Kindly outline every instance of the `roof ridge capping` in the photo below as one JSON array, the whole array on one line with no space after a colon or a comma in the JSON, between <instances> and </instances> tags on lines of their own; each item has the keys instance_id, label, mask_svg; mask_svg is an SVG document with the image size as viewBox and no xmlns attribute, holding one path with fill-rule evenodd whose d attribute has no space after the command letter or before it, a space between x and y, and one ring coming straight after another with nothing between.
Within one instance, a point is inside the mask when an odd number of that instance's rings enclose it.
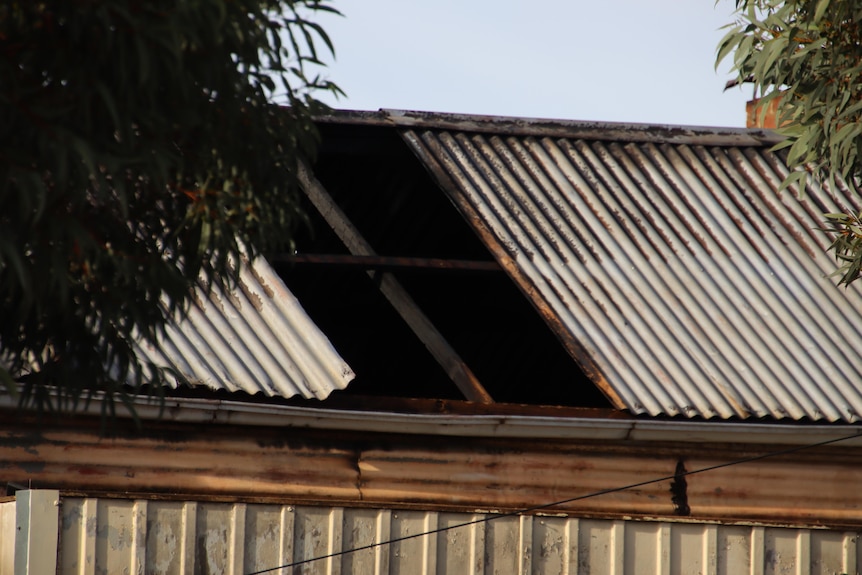
<instances>
[{"instance_id":1,"label":"roof ridge capping","mask_svg":"<svg viewBox=\"0 0 862 575\"><path fill-rule=\"evenodd\" d=\"M589 121L463 114L388 109L376 111L333 110L331 114L319 117L319 121L326 123L341 123L460 131L518 136L557 137L582 139L717 146L772 146L782 141L783 137L771 130L742 128Z\"/></svg>"}]
</instances>

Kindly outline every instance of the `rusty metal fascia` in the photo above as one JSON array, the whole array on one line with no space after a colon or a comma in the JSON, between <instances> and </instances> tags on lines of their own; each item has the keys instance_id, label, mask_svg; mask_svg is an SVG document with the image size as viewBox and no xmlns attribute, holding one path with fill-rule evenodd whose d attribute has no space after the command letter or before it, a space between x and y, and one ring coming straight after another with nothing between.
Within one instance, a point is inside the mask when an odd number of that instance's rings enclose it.
<instances>
[{"instance_id":1,"label":"rusty metal fascia","mask_svg":"<svg viewBox=\"0 0 862 575\"><path fill-rule=\"evenodd\" d=\"M141 340L138 345L138 351L144 359L176 369L191 385L216 390L238 391L287 398L299 395L306 398L324 399L334 390L344 388L354 377L353 371L338 354L326 337L306 314L301 305L266 261L261 256L252 264L242 261L237 285L228 293L215 286L209 294L199 288L185 318L177 318L166 326L161 351Z\"/></svg>"},{"instance_id":2,"label":"rusty metal fascia","mask_svg":"<svg viewBox=\"0 0 862 575\"><path fill-rule=\"evenodd\" d=\"M817 213L857 202L846 187L831 192L812 185L803 199L776 192L787 168L764 146L682 144L675 140L638 142L619 134L619 142L475 132L404 129L401 134L506 269L565 340L579 342L619 403L635 413L697 417L765 417L853 422L862 414L862 392L853 384L862 377L862 366L848 358L862 351L862 292L855 286L842 290L825 277L834 266L817 231Z\"/></svg>"},{"instance_id":3,"label":"rusty metal fascia","mask_svg":"<svg viewBox=\"0 0 862 575\"><path fill-rule=\"evenodd\" d=\"M53 426L28 431L30 441L25 449L15 445L22 429L0 429L0 456L4 478L81 493L139 494L143 497L193 497L200 500L294 502L420 507L427 509L498 509L506 511L544 506L543 511L610 516L673 517L681 495L671 491L671 483L681 460L688 471L717 465L770 450L769 446L745 450L733 445L620 444L615 442L494 440L459 442L391 434L385 438L360 434L340 435L303 430L263 433L254 429L171 429L170 440L153 434L100 438L97 433ZM688 477L684 495L692 518L862 525L857 509L862 503L857 485L862 479L862 452L858 449L815 450L751 462ZM606 494L606 489L641 483L639 487ZM651 478L660 479L655 483L641 484Z\"/></svg>"}]
</instances>

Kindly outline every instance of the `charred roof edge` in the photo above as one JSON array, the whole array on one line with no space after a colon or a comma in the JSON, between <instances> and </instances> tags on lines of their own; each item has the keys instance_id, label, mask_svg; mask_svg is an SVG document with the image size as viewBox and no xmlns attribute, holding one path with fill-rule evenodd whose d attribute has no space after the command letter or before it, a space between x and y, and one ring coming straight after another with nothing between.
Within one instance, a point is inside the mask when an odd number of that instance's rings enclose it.
<instances>
[{"instance_id":1,"label":"charred roof edge","mask_svg":"<svg viewBox=\"0 0 862 575\"><path fill-rule=\"evenodd\" d=\"M318 117L316 121L326 124L340 124L447 130L517 136L558 137L597 140L683 144L711 146L772 146L782 141L783 137L773 131L759 129L711 127L545 119L382 109L378 111L334 110L329 114Z\"/></svg>"}]
</instances>

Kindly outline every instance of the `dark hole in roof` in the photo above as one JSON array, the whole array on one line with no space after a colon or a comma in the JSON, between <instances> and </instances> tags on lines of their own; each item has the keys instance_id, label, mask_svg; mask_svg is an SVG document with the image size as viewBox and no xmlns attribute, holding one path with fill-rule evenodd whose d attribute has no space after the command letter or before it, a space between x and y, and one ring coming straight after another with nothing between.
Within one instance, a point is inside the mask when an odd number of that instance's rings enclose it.
<instances>
[{"instance_id":1,"label":"dark hole in roof","mask_svg":"<svg viewBox=\"0 0 862 575\"><path fill-rule=\"evenodd\" d=\"M503 270L483 272L399 269L392 272L497 402L610 408L610 403L585 375ZM379 255L463 260L492 261L492 256L394 130L386 127L322 124L323 143L314 170L321 183ZM380 293L373 281L363 270L332 265L303 265L275 264L278 271L305 308L358 375L342 394L454 399L464 397ZM347 250L314 208L307 206L313 232L302 231L295 242L299 254L347 254Z\"/></svg>"}]
</instances>

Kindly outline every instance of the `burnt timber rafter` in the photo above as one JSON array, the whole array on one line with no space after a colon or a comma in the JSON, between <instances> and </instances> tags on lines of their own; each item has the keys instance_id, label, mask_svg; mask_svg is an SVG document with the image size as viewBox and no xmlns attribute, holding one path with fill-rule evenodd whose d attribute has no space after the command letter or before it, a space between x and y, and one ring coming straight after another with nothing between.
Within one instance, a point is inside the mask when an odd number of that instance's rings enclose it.
<instances>
[{"instance_id":1,"label":"burnt timber rafter","mask_svg":"<svg viewBox=\"0 0 862 575\"><path fill-rule=\"evenodd\" d=\"M381 292L424 345L468 400L481 403L493 403L493 399L481 384L475 375L448 342L416 304L400 283L388 272L379 273L371 270L367 272L376 282ZM315 207L351 253L356 256L377 256L373 249L331 197L324 187L304 164L299 164L298 177L300 185Z\"/></svg>"},{"instance_id":2,"label":"burnt timber rafter","mask_svg":"<svg viewBox=\"0 0 862 575\"><path fill-rule=\"evenodd\" d=\"M339 267L356 267L371 270L414 270L484 272L502 272L503 270L496 261L459 260L432 258L424 258L393 256L381 256L334 254L278 254L267 258L268 262L277 263L323 265Z\"/></svg>"}]
</instances>

